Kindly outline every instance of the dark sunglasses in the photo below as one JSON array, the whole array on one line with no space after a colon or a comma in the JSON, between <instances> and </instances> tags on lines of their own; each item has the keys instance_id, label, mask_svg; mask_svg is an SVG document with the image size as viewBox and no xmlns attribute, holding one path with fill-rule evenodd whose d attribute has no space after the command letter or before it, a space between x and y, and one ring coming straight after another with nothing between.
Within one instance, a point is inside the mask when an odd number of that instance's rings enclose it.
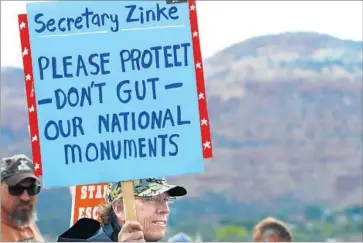
<instances>
[{"instance_id":1,"label":"dark sunglasses","mask_svg":"<svg viewBox=\"0 0 363 243\"><path fill-rule=\"evenodd\" d=\"M20 185L10 186L8 186L8 190L10 195L14 196L18 196L22 195L22 193L26 190L29 196L33 196L38 194L40 192L41 186L37 184L33 184L27 187L24 187Z\"/></svg>"}]
</instances>

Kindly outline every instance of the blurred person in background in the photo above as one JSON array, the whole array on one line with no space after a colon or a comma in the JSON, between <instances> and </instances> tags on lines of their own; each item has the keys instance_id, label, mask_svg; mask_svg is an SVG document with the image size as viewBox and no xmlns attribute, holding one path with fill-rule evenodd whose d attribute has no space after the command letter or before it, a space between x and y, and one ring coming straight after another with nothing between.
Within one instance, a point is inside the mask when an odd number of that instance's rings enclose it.
<instances>
[{"instance_id":1,"label":"blurred person in background","mask_svg":"<svg viewBox=\"0 0 363 243\"><path fill-rule=\"evenodd\" d=\"M259 222L254 228L253 231L253 241L256 242L292 242L292 235L290 231L284 223L274 218L270 217L268 217Z\"/></svg>"},{"instance_id":2,"label":"blurred person in background","mask_svg":"<svg viewBox=\"0 0 363 243\"><path fill-rule=\"evenodd\" d=\"M173 236L168 239L168 242L193 242L193 241L187 234L180 232L182 233L179 233Z\"/></svg>"},{"instance_id":3,"label":"blurred person in background","mask_svg":"<svg viewBox=\"0 0 363 243\"><path fill-rule=\"evenodd\" d=\"M32 161L24 155L16 155L14 156L2 159L0 163L1 173L1 242L17 242L21 241L44 242L36 223L37 218L35 205L37 200L37 196L41 189L41 182L34 174L34 169Z\"/></svg>"},{"instance_id":4,"label":"blurred person in background","mask_svg":"<svg viewBox=\"0 0 363 243\"><path fill-rule=\"evenodd\" d=\"M58 238L58 242L92 241L115 242L122 242L141 241L155 242L159 241L164 237L167 227L169 212L169 203L173 203L177 197L183 196L187 194L186 188L179 186L169 185L164 178L149 178L147 179L134 180L134 190L137 218L137 222L125 221L125 216L123 208L123 203L121 186L121 182L113 183L109 183L109 189L106 196L106 204L100 207L100 214L101 224L96 220L87 218L83 218L77 221L70 229L65 232Z\"/></svg>"}]
</instances>

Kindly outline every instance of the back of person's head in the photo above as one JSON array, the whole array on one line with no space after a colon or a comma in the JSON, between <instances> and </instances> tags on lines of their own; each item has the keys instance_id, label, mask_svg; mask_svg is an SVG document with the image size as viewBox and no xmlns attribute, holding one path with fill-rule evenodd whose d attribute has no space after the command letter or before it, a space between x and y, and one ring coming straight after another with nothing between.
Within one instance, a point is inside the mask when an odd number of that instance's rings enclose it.
<instances>
[{"instance_id":1,"label":"back of person's head","mask_svg":"<svg viewBox=\"0 0 363 243\"><path fill-rule=\"evenodd\" d=\"M259 222L254 228L254 241L259 242L263 241L274 242L292 242L292 235L290 231L286 225L283 222L271 217L268 217Z\"/></svg>"}]
</instances>

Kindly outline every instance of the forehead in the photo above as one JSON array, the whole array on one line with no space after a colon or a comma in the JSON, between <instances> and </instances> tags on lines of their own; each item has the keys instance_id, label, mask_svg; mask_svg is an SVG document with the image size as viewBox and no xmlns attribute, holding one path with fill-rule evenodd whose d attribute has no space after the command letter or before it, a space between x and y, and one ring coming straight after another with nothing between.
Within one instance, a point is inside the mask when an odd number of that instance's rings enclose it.
<instances>
[{"instance_id":1,"label":"forehead","mask_svg":"<svg viewBox=\"0 0 363 243\"><path fill-rule=\"evenodd\" d=\"M23 180L19 183L18 184L18 185L27 186L34 183L36 181L32 178L27 178Z\"/></svg>"}]
</instances>

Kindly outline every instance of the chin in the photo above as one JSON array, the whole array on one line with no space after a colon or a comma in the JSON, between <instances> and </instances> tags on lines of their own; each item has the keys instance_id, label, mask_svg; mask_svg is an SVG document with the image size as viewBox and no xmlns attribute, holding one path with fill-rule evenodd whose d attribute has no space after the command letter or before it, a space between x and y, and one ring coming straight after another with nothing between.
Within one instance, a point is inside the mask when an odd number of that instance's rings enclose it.
<instances>
[{"instance_id":1,"label":"chin","mask_svg":"<svg viewBox=\"0 0 363 243\"><path fill-rule=\"evenodd\" d=\"M165 233L165 231L160 231L158 232L151 232L147 238L148 238L148 240L154 241L158 241L162 239L164 237Z\"/></svg>"}]
</instances>

